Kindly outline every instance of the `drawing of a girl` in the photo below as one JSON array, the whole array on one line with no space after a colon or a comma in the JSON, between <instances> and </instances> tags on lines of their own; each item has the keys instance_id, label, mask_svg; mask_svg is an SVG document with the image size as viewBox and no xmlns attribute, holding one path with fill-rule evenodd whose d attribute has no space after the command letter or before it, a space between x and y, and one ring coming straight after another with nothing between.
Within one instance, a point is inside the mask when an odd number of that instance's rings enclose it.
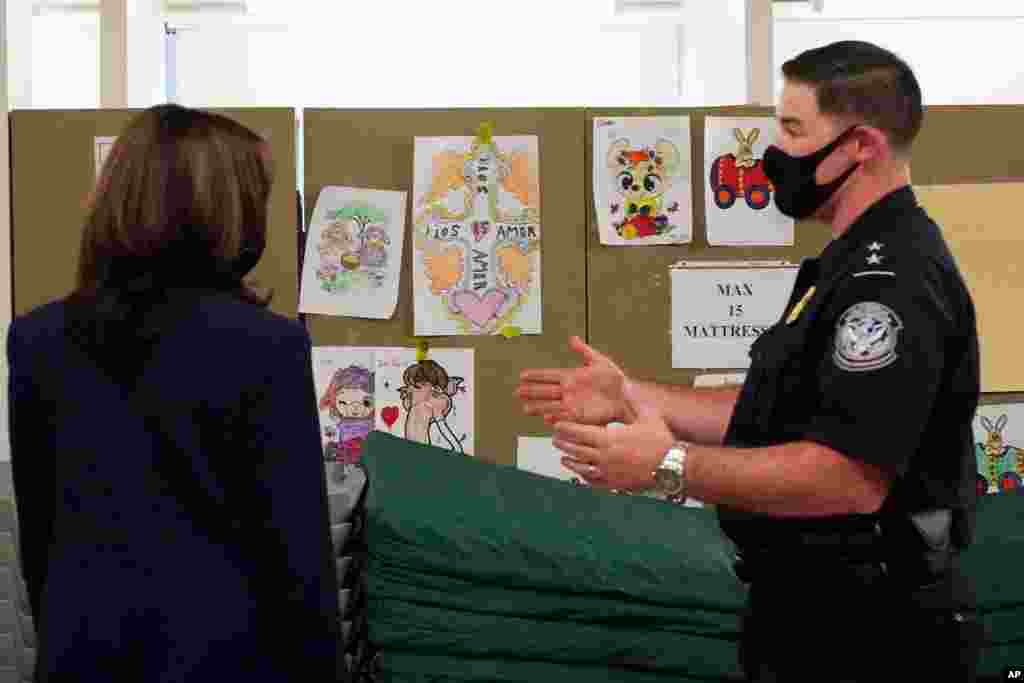
<instances>
[{"instance_id":1,"label":"drawing of a girl","mask_svg":"<svg viewBox=\"0 0 1024 683\"><path fill-rule=\"evenodd\" d=\"M453 397L462 390L463 377L449 377L443 366L432 360L426 359L406 368L403 374L403 386L398 390L406 413L404 428L404 437L421 443L443 447L464 455L462 440L467 436L457 437L447 420L453 409Z\"/></svg>"},{"instance_id":2,"label":"drawing of a girl","mask_svg":"<svg viewBox=\"0 0 1024 683\"><path fill-rule=\"evenodd\" d=\"M325 434L329 440L324 453L326 461L353 464L359 462L362 444L374 426L374 377L370 369L352 365L335 372L329 385L320 400L319 406L321 410L326 409L335 423L332 427L325 428Z\"/></svg>"}]
</instances>

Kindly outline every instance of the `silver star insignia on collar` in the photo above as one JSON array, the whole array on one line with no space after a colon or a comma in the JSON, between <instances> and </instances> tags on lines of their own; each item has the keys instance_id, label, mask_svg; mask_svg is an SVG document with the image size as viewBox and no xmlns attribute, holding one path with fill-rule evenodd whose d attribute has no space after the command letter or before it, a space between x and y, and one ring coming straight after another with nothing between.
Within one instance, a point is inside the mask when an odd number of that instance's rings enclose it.
<instances>
[{"instance_id":1,"label":"silver star insignia on collar","mask_svg":"<svg viewBox=\"0 0 1024 683\"><path fill-rule=\"evenodd\" d=\"M867 263L873 265L879 265L884 257L880 255L876 254L872 254L866 258Z\"/></svg>"},{"instance_id":2,"label":"silver star insignia on collar","mask_svg":"<svg viewBox=\"0 0 1024 683\"><path fill-rule=\"evenodd\" d=\"M876 252L882 248L885 245L876 241L868 245L867 247L869 251Z\"/></svg>"}]
</instances>

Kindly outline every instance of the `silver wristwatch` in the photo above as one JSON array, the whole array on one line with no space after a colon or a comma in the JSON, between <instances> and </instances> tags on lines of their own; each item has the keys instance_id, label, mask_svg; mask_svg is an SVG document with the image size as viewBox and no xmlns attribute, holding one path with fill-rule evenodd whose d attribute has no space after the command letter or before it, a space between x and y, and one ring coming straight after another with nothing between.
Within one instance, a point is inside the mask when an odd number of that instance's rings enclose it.
<instances>
[{"instance_id":1,"label":"silver wristwatch","mask_svg":"<svg viewBox=\"0 0 1024 683\"><path fill-rule=\"evenodd\" d=\"M677 442L667 451L660 464L652 474L657 492L670 497L680 499L685 498L686 488L686 471L685 466L689 444L685 442Z\"/></svg>"}]
</instances>

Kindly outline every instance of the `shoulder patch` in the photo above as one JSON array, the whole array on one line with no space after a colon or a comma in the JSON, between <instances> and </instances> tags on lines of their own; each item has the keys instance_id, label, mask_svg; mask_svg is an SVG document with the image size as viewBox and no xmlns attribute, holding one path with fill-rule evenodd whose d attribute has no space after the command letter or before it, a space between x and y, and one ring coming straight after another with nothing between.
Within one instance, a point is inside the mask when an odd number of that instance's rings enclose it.
<instances>
[{"instance_id":1,"label":"shoulder patch","mask_svg":"<svg viewBox=\"0 0 1024 683\"><path fill-rule=\"evenodd\" d=\"M853 372L860 372L883 368L897 359L896 348L903 323L893 310L878 302L865 301L856 303L845 310L838 320L834 340L833 360L840 369Z\"/></svg>"}]
</instances>

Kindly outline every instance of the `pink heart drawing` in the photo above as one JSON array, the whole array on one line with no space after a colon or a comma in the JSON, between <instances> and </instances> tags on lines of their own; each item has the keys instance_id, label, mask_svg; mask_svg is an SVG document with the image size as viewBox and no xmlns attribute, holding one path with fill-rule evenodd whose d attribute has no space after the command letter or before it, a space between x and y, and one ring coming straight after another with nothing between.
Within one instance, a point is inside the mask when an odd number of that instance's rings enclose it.
<instances>
[{"instance_id":1,"label":"pink heart drawing","mask_svg":"<svg viewBox=\"0 0 1024 683\"><path fill-rule=\"evenodd\" d=\"M490 224L486 221L477 221L472 223L472 232L476 241L479 242L482 238L486 236L489 231Z\"/></svg>"},{"instance_id":2,"label":"pink heart drawing","mask_svg":"<svg viewBox=\"0 0 1024 683\"><path fill-rule=\"evenodd\" d=\"M506 295L500 291L491 289L481 298L471 291L465 290L456 292L452 299L452 307L456 312L460 312L469 320L479 327L493 319L506 301Z\"/></svg>"}]
</instances>

